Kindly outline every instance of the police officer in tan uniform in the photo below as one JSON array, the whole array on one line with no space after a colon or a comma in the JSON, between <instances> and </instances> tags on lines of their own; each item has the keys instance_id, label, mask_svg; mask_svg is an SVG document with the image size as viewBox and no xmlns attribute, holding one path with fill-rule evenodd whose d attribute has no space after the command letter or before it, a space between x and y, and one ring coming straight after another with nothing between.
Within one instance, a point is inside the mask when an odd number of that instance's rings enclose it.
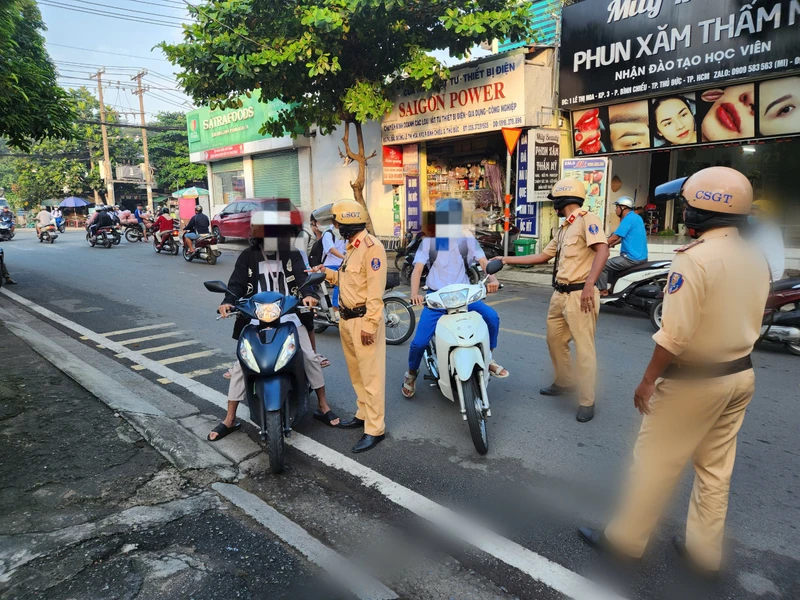
<instances>
[{"instance_id":1,"label":"police officer in tan uniform","mask_svg":"<svg viewBox=\"0 0 800 600\"><path fill-rule=\"evenodd\" d=\"M339 271L316 266L313 270L326 272L328 282L340 288L340 332L343 349L353 387L357 395L357 412L353 419L340 423L339 427L348 429L363 428L365 433L351 451L358 453L372 449L385 438L385 393L386 345L383 294L386 286L386 252L380 241L367 233L365 209L356 201L342 200L332 206L332 217L338 225L340 234L347 240L346 255Z\"/></svg>"},{"instance_id":2,"label":"police officer in tan uniform","mask_svg":"<svg viewBox=\"0 0 800 600\"><path fill-rule=\"evenodd\" d=\"M735 459L737 435L754 392L754 374L750 354L760 334L763 313L769 292L769 269L766 260L740 238L738 226L743 225L752 205L753 190L745 175L726 167L713 167L700 171L683 182L679 196L685 203L684 221L696 241L678 250L666 285L662 329L654 335L656 350L634 395L634 405L644 416L635 449L631 478L618 513L604 531L582 528L580 533L591 546L636 558L640 557L686 463L691 459L696 471L689 507L685 539L674 538L675 550L695 569L712 576L720 569L723 536L731 476Z\"/></svg>"},{"instance_id":3,"label":"police officer in tan uniform","mask_svg":"<svg viewBox=\"0 0 800 600\"><path fill-rule=\"evenodd\" d=\"M595 285L609 257L609 249L601 220L594 214L581 209L586 197L586 192L583 182L572 179L563 179L554 186L549 196L559 216L565 219L556 236L540 254L533 256L503 258L504 264L543 264L555 258L552 283L554 290L547 318L547 342L555 374L554 384L539 391L544 396L558 396L571 392L577 382L580 404L576 417L582 423L590 421L594 415L596 368L595 336L597 319L599 312L599 292ZM577 373L573 373L569 345L570 340L574 340L577 358Z\"/></svg>"}]
</instances>

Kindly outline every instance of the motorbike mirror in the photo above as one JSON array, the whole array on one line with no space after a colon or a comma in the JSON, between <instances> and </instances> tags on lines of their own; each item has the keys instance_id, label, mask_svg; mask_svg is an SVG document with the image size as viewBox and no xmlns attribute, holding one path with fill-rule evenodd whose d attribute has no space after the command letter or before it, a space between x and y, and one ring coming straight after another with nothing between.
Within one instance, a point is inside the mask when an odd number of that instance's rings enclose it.
<instances>
[{"instance_id":1,"label":"motorbike mirror","mask_svg":"<svg viewBox=\"0 0 800 600\"><path fill-rule=\"evenodd\" d=\"M498 259L493 260L489 261L486 267L485 271L487 275L493 275L497 273L502 270L504 266L502 260Z\"/></svg>"},{"instance_id":2,"label":"motorbike mirror","mask_svg":"<svg viewBox=\"0 0 800 600\"><path fill-rule=\"evenodd\" d=\"M301 287L301 289L306 287L318 285L326 279L326 275L323 273L311 273L307 278L305 283Z\"/></svg>"},{"instance_id":3,"label":"motorbike mirror","mask_svg":"<svg viewBox=\"0 0 800 600\"><path fill-rule=\"evenodd\" d=\"M221 281L207 281L203 283L205 287L208 291L216 293L228 293L229 291L226 285Z\"/></svg>"}]
</instances>

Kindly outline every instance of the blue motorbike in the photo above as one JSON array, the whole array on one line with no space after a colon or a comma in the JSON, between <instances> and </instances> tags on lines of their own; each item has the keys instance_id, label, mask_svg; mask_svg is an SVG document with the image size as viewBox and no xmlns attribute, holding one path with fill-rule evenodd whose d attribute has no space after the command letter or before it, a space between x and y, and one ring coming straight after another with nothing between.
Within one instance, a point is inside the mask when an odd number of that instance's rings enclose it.
<instances>
[{"instance_id":1,"label":"blue motorbike","mask_svg":"<svg viewBox=\"0 0 800 600\"><path fill-rule=\"evenodd\" d=\"M284 470L285 462L284 439L290 435L293 427L303 419L309 411L309 397L311 390L305 373L303 356L298 337L297 328L293 320L282 321L282 317L309 311L301 302L298 289L297 295L284 296L275 292L263 292L237 301L231 315L243 315L259 323L246 325L240 334L237 346L237 356L245 377L246 401L250 410L250 420L260 428L260 435L266 443L271 472L278 474ZM217 293L230 293L227 287L222 281L209 281L204 283L207 290ZM324 274L314 273L309 275L302 289L320 284L325 278Z\"/></svg>"}]
</instances>

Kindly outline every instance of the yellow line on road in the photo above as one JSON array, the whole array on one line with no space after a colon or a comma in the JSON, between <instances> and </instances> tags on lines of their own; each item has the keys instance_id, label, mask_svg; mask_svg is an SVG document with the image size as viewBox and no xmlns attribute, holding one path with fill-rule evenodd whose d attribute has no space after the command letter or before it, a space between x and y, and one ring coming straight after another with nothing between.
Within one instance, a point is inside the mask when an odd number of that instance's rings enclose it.
<instances>
[{"instance_id":1,"label":"yellow line on road","mask_svg":"<svg viewBox=\"0 0 800 600\"><path fill-rule=\"evenodd\" d=\"M231 367L232 361L227 363L218 365L216 367L204 369L201 369L186 373L181 374L185 377L192 379L203 376L209 375L222 370L226 370Z\"/></svg>"},{"instance_id":2,"label":"yellow line on road","mask_svg":"<svg viewBox=\"0 0 800 600\"><path fill-rule=\"evenodd\" d=\"M157 362L163 365L169 365L205 357L213 356L216 352L209 350L172 358L162 360Z\"/></svg>"},{"instance_id":3,"label":"yellow line on road","mask_svg":"<svg viewBox=\"0 0 800 600\"><path fill-rule=\"evenodd\" d=\"M145 326L129 329L114 331L101 334L107 336L113 336L134 333L167 327L174 326L174 323L163 323L165 324L160 324Z\"/></svg>"},{"instance_id":4,"label":"yellow line on road","mask_svg":"<svg viewBox=\"0 0 800 600\"><path fill-rule=\"evenodd\" d=\"M166 378L159 378L157 381L163 385L165 385L173 383L172 381Z\"/></svg>"},{"instance_id":5,"label":"yellow line on road","mask_svg":"<svg viewBox=\"0 0 800 600\"><path fill-rule=\"evenodd\" d=\"M153 348L150 348L137 351L141 354L150 354L154 353L192 345L197 345L198 341L190 340L189 341L179 342ZM115 358L124 358L125 354L117 354Z\"/></svg>"},{"instance_id":6,"label":"yellow line on road","mask_svg":"<svg viewBox=\"0 0 800 600\"><path fill-rule=\"evenodd\" d=\"M492 307L500 304L519 301L520 300L524 300L524 297L520 297L515 297L505 298L503 299L487 303L487 305Z\"/></svg>"},{"instance_id":7,"label":"yellow line on road","mask_svg":"<svg viewBox=\"0 0 800 600\"><path fill-rule=\"evenodd\" d=\"M145 342L165 338L174 337L185 334L185 332L179 331L174 332L159 334L138 338L126 340L122 340L117 343L122 345L126 345Z\"/></svg>"},{"instance_id":8,"label":"yellow line on road","mask_svg":"<svg viewBox=\"0 0 800 600\"><path fill-rule=\"evenodd\" d=\"M500 332L515 334L520 335L542 339L546 339L545 335L534 333L504 328L500 328Z\"/></svg>"}]
</instances>

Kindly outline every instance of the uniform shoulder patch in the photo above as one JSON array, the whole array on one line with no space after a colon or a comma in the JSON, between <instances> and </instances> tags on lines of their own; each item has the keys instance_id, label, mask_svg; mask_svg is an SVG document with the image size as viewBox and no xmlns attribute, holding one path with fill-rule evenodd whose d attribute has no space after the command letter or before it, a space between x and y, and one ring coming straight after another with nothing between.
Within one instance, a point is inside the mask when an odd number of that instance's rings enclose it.
<instances>
[{"instance_id":1,"label":"uniform shoulder patch","mask_svg":"<svg viewBox=\"0 0 800 600\"><path fill-rule=\"evenodd\" d=\"M676 253L682 253L687 251L705 242L705 240L703 239L698 239L682 247L675 250Z\"/></svg>"},{"instance_id":2,"label":"uniform shoulder patch","mask_svg":"<svg viewBox=\"0 0 800 600\"><path fill-rule=\"evenodd\" d=\"M684 282L684 276L678 272L674 272L670 274L670 275L667 287L668 294L673 294L677 292L682 286Z\"/></svg>"},{"instance_id":3,"label":"uniform shoulder patch","mask_svg":"<svg viewBox=\"0 0 800 600\"><path fill-rule=\"evenodd\" d=\"M361 244L361 240L355 240L354 244L353 242L353 247L357 249L358 248L359 248Z\"/></svg>"},{"instance_id":4,"label":"uniform shoulder patch","mask_svg":"<svg viewBox=\"0 0 800 600\"><path fill-rule=\"evenodd\" d=\"M579 216L583 217L584 216L589 213L587 212L589 211L583 210L579 212Z\"/></svg>"},{"instance_id":5,"label":"uniform shoulder patch","mask_svg":"<svg viewBox=\"0 0 800 600\"><path fill-rule=\"evenodd\" d=\"M381 263L380 259L376 258L373 258L371 262L371 266L374 271L378 271L381 267Z\"/></svg>"},{"instance_id":6,"label":"uniform shoulder patch","mask_svg":"<svg viewBox=\"0 0 800 600\"><path fill-rule=\"evenodd\" d=\"M589 231L592 235L596 235L599 231L599 227L595 224L591 224L589 227Z\"/></svg>"},{"instance_id":7,"label":"uniform shoulder patch","mask_svg":"<svg viewBox=\"0 0 800 600\"><path fill-rule=\"evenodd\" d=\"M366 235L365 240L366 246L370 248L374 246L376 242L375 243L375 239L370 235Z\"/></svg>"}]
</instances>

